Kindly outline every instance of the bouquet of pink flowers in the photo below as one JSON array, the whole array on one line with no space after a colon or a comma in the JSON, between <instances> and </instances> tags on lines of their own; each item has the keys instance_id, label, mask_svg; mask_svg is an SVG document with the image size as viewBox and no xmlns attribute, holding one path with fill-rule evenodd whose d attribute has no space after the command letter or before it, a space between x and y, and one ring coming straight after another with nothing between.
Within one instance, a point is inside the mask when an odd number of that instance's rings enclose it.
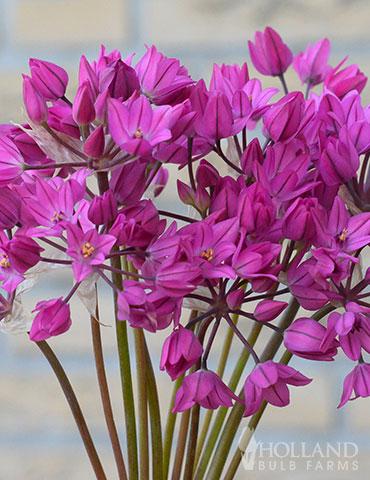
<instances>
[{"instance_id":1,"label":"bouquet of pink flowers","mask_svg":"<svg viewBox=\"0 0 370 480\"><path fill-rule=\"evenodd\" d=\"M46 340L66 332L72 323L69 301L75 293L83 300L91 318L92 339L102 403L120 479L166 480L172 471L172 480L233 479L249 438L236 447L233 442L243 417L249 417L247 436L255 429L267 405L282 407L289 404L289 387L306 385L312 380L287 364L294 355L316 361L333 361L339 350L349 359L340 406L358 397L370 397L370 310L369 295L370 271L362 254L370 242L370 106L362 107L360 94L368 80L356 65L332 67L328 64L330 45L326 38L295 56L273 29L268 27L248 43L252 63L261 74L280 77L283 89L263 88L259 79L249 77L247 64L214 66L209 86L202 80L194 81L177 59L166 57L152 45L138 62L131 54L123 60L119 51L101 51L96 62L80 57L78 89L73 99L66 92L69 77L61 66L31 58L30 76L24 75L23 96L28 118L25 125L3 125L0 132L0 270L2 315L0 325L3 331L28 332L52 366L67 398L98 480L106 477L76 397L61 365ZM122 380L127 454L123 455L114 419L105 375L98 306L99 285L104 282L112 289L116 323L117 348ZM68 293L38 302L30 316L22 305L21 294L32 286L40 273L62 266L72 269L74 281ZM169 163L187 169L188 183L177 181L178 204L163 210L156 208L156 199L167 186ZM166 425L161 421L156 377L158 367L167 372L175 386ZM160 365L153 366L147 340L163 328L169 332L163 345ZM289 91L283 74L292 64L306 91ZM241 347L237 362L229 356L232 343ZM225 325L220 351L215 342L221 324ZM177 442L173 442L175 423L180 419ZM215 162L217 157L226 165L222 172ZM137 393L133 387L132 374L137 375ZM208 366L217 359L219 365L213 370ZM257 343L261 331L270 333ZM322 90L311 90L322 83Z\"/></svg>"}]
</instances>

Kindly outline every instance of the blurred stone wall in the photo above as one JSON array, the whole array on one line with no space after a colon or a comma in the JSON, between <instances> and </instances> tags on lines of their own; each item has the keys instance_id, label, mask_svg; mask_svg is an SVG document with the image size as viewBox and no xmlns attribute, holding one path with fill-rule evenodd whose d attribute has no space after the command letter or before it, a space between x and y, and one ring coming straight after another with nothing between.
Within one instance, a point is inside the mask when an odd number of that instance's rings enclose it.
<instances>
[{"instance_id":1,"label":"blurred stone wall","mask_svg":"<svg viewBox=\"0 0 370 480\"><path fill-rule=\"evenodd\" d=\"M28 73L28 57L34 57L49 60L64 66L70 74L72 88L76 84L79 56L84 53L91 61L97 55L102 42L108 49L119 48L125 56L134 51L140 56L145 50L144 44L154 44L168 56L177 56L188 68L193 77L209 76L213 62L222 63L242 62L248 60L247 39L253 39L254 31L269 25L276 28L295 53L304 48L307 41L314 42L326 36L330 38L332 45L331 63L335 64L348 54L350 63L357 63L366 74L370 75L370 3L366 0L248 0L62 0L0 0L0 122L22 122L21 101L21 72ZM25 335L12 337L0 334L0 480L64 480L91 479L93 475L76 430L57 383L36 346L30 343ZM280 442L355 442L359 447L359 471L308 470L298 462L296 471L274 471L274 478L361 479L369 473L370 431L369 400L359 400L339 411L335 409L339 401L343 378L353 366L342 358L332 364L323 365L301 361L293 365L314 380L308 387L292 390L292 405L285 409L269 408L263 420L257 440ZM75 301L72 328L68 333L50 343L54 346L75 386L103 459L110 480L116 478L113 460L103 422L90 345L89 318L83 308ZM107 365L118 425L122 433L123 420L109 291L103 290L101 297L103 322L110 326L103 328ZM71 276L65 273L60 276L53 273L26 300L31 307L39 300L60 295L67 291ZM164 414L167 408L169 381L164 373L159 376L161 389L166 399L161 405ZM257 480L271 478L270 471L253 471L253 478ZM157 369L161 342L157 338L152 347ZM300 87L293 74L287 77L291 89ZM241 471L239 479L249 478L250 473ZM368 85L365 100L370 98Z\"/></svg>"}]
</instances>

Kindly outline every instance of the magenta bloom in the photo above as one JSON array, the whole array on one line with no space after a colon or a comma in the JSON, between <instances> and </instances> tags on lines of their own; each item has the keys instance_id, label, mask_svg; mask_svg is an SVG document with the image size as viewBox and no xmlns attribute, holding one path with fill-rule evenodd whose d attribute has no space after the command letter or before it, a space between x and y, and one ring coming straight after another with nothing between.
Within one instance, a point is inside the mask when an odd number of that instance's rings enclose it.
<instances>
[{"instance_id":1,"label":"magenta bloom","mask_svg":"<svg viewBox=\"0 0 370 480\"><path fill-rule=\"evenodd\" d=\"M298 132L302 120L305 107L305 103L302 92L291 92L278 101L277 103L266 112L263 118L263 123L268 136L276 142L286 142L292 139Z\"/></svg>"},{"instance_id":2,"label":"magenta bloom","mask_svg":"<svg viewBox=\"0 0 370 480\"><path fill-rule=\"evenodd\" d=\"M370 364L364 363L359 363L346 377L344 381L343 390L341 401L337 408L339 408L346 404L350 400L354 400L360 397L366 398L370 396ZM353 390L354 396L350 399Z\"/></svg>"},{"instance_id":3,"label":"magenta bloom","mask_svg":"<svg viewBox=\"0 0 370 480\"><path fill-rule=\"evenodd\" d=\"M171 104L181 93L187 87L195 82L189 76L185 67L181 66L179 61L174 58L167 58L162 53L158 52L155 46L151 46L135 67L136 72L141 86L141 91L152 100L155 105Z\"/></svg>"},{"instance_id":4,"label":"magenta bloom","mask_svg":"<svg viewBox=\"0 0 370 480\"><path fill-rule=\"evenodd\" d=\"M31 58L29 62L30 69L33 82L44 99L49 100L56 100L64 96L68 82L68 76L66 71L61 67L53 63Z\"/></svg>"},{"instance_id":5,"label":"magenta bloom","mask_svg":"<svg viewBox=\"0 0 370 480\"><path fill-rule=\"evenodd\" d=\"M338 71L342 65L344 61L342 61L327 77L324 84L327 88L340 98L343 98L349 91L355 90L359 93L361 93L365 86L367 82L367 78L359 69L357 65L351 65L347 67L342 70Z\"/></svg>"},{"instance_id":6,"label":"magenta bloom","mask_svg":"<svg viewBox=\"0 0 370 480\"><path fill-rule=\"evenodd\" d=\"M141 95L130 99L124 104L114 99L109 99L108 104L108 122L110 133L117 144L125 151L133 155L145 156L151 153L153 148L161 142L171 138L171 133L168 127L171 119L171 107L167 106L158 107L153 110L149 101L145 96Z\"/></svg>"},{"instance_id":7,"label":"magenta bloom","mask_svg":"<svg viewBox=\"0 0 370 480\"><path fill-rule=\"evenodd\" d=\"M336 340L332 339L323 346L323 342L326 332L326 328L315 320L311 318L299 318L292 323L285 331L284 336L284 346L295 355L312 360L329 361L333 361L334 357L337 353L338 342Z\"/></svg>"},{"instance_id":8,"label":"magenta bloom","mask_svg":"<svg viewBox=\"0 0 370 480\"><path fill-rule=\"evenodd\" d=\"M250 41L248 42L251 59L255 67L261 74L266 75L277 76L283 74L292 63L293 57L291 50L283 42L279 34L270 27L266 27L264 32L257 31L255 34L255 45Z\"/></svg>"},{"instance_id":9,"label":"magenta bloom","mask_svg":"<svg viewBox=\"0 0 370 480\"><path fill-rule=\"evenodd\" d=\"M12 183L20 177L23 172L24 161L20 152L15 144L6 136L0 133L0 186L6 186Z\"/></svg>"},{"instance_id":10,"label":"magenta bloom","mask_svg":"<svg viewBox=\"0 0 370 480\"><path fill-rule=\"evenodd\" d=\"M91 204L88 211L88 218L96 225L102 225L114 221L117 215L117 202L110 189L103 194L104 195L94 197L94 199Z\"/></svg>"},{"instance_id":11,"label":"magenta bloom","mask_svg":"<svg viewBox=\"0 0 370 480\"><path fill-rule=\"evenodd\" d=\"M47 105L45 100L40 94L30 77L26 75L23 75L23 97L25 106L29 117L31 121L35 123L40 124L44 122L48 119L49 114Z\"/></svg>"},{"instance_id":12,"label":"magenta bloom","mask_svg":"<svg viewBox=\"0 0 370 480\"><path fill-rule=\"evenodd\" d=\"M173 331L169 337L164 342L161 356L160 369L162 370L166 370L172 380L174 380L196 363L200 358L203 352L203 348L195 334L191 331L179 325L179 328Z\"/></svg>"},{"instance_id":13,"label":"magenta bloom","mask_svg":"<svg viewBox=\"0 0 370 480\"><path fill-rule=\"evenodd\" d=\"M298 53L293 60L293 68L295 69L303 83L310 82L308 83L313 86L322 82L331 71L333 69L328 65L328 61L330 52L330 41L326 38L321 40L312 46L308 44L305 52Z\"/></svg>"},{"instance_id":14,"label":"magenta bloom","mask_svg":"<svg viewBox=\"0 0 370 480\"><path fill-rule=\"evenodd\" d=\"M353 302L348 302L346 306L346 311L343 315L336 312L331 313L328 319L328 326L326 334L321 345L325 347L338 335L339 343L347 357L355 361L360 359L362 348L370 354L370 320L368 316L370 311L368 308L361 307Z\"/></svg>"},{"instance_id":15,"label":"magenta bloom","mask_svg":"<svg viewBox=\"0 0 370 480\"><path fill-rule=\"evenodd\" d=\"M208 370L199 370L185 377L181 386L176 394L174 406L172 413L182 412L190 408L196 403L205 408L214 410L220 406L232 407L232 403L231 398L237 401L241 400L225 385L217 374Z\"/></svg>"},{"instance_id":16,"label":"magenta bloom","mask_svg":"<svg viewBox=\"0 0 370 480\"><path fill-rule=\"evenodd\" d=\"M291 367L268 360L266 362L258 364L248 377L247 377L244 388L246 409L245 410L244 416L249 416L255 413L260 407L264 399L270 404L281 407L288 405L290 400L288 385L305 386L313 380L306 377Z\"/></svg>"},{"instance_id":17,"label":"magenta bloom","mask_svg":"<svg viewBox=\"0 0 370 480\"><path fill-rule=\"evenodd\" d=\"M71 327L70 309L69 305L65 303L61 297L59 298L46 301L42 301L37 304L34 311L39 311L34 320L30 332L30 339L34 341L39 341L47 339L53 336L59 335L67 331Z\"/></svg>"},{"instance_id":18,"label":"magenta bloom","mask_svg":"<svg viewBox=\"0 0 370 480\"><path fill-rule=\"evenodd\" d=\"M76 260L72 264L72 268L77 282L81 282L84 278L92 272L94 266L103 263L107 255L116 241L116 238L111 235L103 234L99 235L95 229L91 229L86 232L76 225L69 224L66 226L68 245L67 254Z\"/></svg>"}]
</instances>

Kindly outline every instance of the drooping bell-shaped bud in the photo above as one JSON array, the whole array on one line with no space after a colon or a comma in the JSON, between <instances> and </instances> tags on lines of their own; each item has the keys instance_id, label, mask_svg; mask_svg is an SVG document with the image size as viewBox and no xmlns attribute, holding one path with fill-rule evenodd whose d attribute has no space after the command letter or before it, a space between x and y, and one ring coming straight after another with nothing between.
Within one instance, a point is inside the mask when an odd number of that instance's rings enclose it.
<instances>
[{"instance_id":1,"label":"drooping bell-shaped bud","mask_svg":"<svg viewBox=\"0 0 370 480\"><path fill-rule=\"evenodd\" d=\"M36 87L44 99L54 101L64 96L68 82L68 74L63 68L53 63L32 58L29 61L29 62L32 79Z\"/></svg>"},{"instance_id":2,"label":"drooping bell-shaped bud","mask_svg":"<svg viewBox=\"0 0 370 480\"><path fill-rule=\"evenodd\" d=\"M255 316L257 320L264 322L266 321L270 321L278 317L282 311L286 308L288 304L286 302L282 302L273 300L262 300L257 306L254 312L254 316Z\"/></svg>"},{"instance_id":3,"label":"drooping bell-shaped bud","mask_svg":"<svg viewBox=\"0 0 370 480\"><path fill-rule=\"evenodd\" d=\"M49 113L47 105L45 100L40 94L38 90L35 86L31 78L27 75L23 75L23 97L25 106L29 117L31 121L35 123L40 124L47 121Z\"/></svg>"},{"instance_id":4,"label":"drooping bell-shaped bud","mask_svg":"<svg viewBox=\"0 0 370 480\"><path fill-rule=\"evenodd\" d=\"M63 301L62 297L59 298L40 302L36 305L36 309L33 311L39 311L34 320L30 332L30 339L34 341L41 341L49 338L53 336L59 335L67 331L71 325L70 308L68 304Z\"/></svg>"}]
</instances>

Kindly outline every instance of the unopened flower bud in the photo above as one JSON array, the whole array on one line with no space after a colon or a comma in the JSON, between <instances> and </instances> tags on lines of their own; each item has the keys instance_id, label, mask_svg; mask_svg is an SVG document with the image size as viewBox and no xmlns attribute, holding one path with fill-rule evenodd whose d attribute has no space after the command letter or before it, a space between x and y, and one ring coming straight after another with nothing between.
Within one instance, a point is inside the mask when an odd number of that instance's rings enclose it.
<instances>
[{"instance_id":1,"label":"unopened flower bud","mask_svg":"<svg viewBox=\"0 0 370 480\"><path fill-rule=\"evenodd\" d=\"M88 218L96 225L102 225L110 222L114 220L117 214L117 202L114 196L110 190L108 190L101 196L96 196L90 206L88 212Z\"/></svg>"},{"instance_id":2,"label":"unopened flower bud","mask_svg":"<svg viewBox=\"0 0 370 480\"><path fill-rule=\"evenodd\" d=\"M29 76L23 74L23 97L28 116L32 122L39 124L47 121L49 113L48 108L46 102L42 97Z\"/></svg>"},{"instance_id":3,"label":"unopened flower bud","mask_svg":"<svg viewBox=\"0 0 370 480\"><path fill-rule=\"evenodd\" d=\"M85 153L89 156L93 158L98 159L103 156L105 144L104 127L105 126L101 125L92 132L85 142L83 148Z\"/></svg>"},{"instance_id":4,"label":"unopened flower bud","mask_svg":"<svg viewBox=\"0 0 370 480\"><path fill-rule=\"evenodd\" d=\"M32 79L33 82L43 98L50 101L56 100L64 96L68 82L68 74L63 68L50 62L40 60L31 58L29 62Z\"/></svg>"}]
</instances>

